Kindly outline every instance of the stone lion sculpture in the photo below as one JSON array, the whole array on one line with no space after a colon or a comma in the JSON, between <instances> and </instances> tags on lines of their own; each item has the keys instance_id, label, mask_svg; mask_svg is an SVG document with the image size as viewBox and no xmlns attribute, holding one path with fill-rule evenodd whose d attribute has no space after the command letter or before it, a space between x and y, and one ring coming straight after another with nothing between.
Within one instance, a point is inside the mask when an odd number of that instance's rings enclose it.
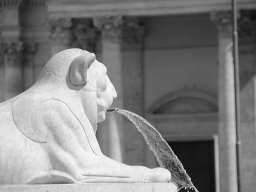
<instances>
[{"instance_id":1,"label":"stone lion sculpture","mask_svg":"<svg viewBox=\"0 0 256 192\"><path fill-rule=\"evenodd\" d=\"M76 49L67 49L57 54L50 59L43 69L36 83L29 89L17 96L0 104L0 184L30 184L63 183L104 182L166 182L170 181L171 177L170 173L166 169L160 168L151 169L140 166L129 166L113 160L103 155L98 144L95 134L97 126L97 123L104 120L106 111L111 105L113 100L117 95L114 87L106 74L107 71L104 65L96 60L95 55L84 50Z\"/></svg>"}]
</instances>

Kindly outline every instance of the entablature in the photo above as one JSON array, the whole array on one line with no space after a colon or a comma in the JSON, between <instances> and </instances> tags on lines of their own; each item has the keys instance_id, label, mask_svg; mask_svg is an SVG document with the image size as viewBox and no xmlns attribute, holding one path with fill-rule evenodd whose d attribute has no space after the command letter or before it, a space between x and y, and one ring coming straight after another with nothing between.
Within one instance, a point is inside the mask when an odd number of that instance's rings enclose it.
<instances>
[{"instance_id":1,"label":"entablature","mask_svg":"<svg viewBox=\"0 0 256 192\"><path fill-rule=\"evenodd\" d=\"M227 10L231 9L231 2L228 0L173 0L136 0L69 0L48 0L48 10L51 18L70 17L74 17L79 18L101 16L115 16L119 15L126 16L138 16L157 15L180 14L186 14L199 13L210 12L214 11ZM238 0L238 9L252 9L256 8L256 0Z\"/></svg>"}]
</instances>

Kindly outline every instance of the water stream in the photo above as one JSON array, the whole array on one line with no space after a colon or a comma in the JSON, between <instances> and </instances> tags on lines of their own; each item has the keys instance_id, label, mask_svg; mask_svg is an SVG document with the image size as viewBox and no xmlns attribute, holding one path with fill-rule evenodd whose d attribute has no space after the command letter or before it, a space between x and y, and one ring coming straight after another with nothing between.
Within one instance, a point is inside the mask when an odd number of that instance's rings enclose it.
<instances>
[{"instance_id":1,"label":"water stream","mask_svg":"<svg viewBox=\"0 0 256 192\"><path fill-rule=\"evenodd\" d=\"M167 169L171 172L172 177L172 181L170 182L175 182L177 185L179 190L182 188L195 190L193 191L197 192L199 192L198 191L191 181L191 179L186 172L182 164L171 148L163 138L159 132L150 123L140 116L127 110L115 108L113 109L109 109L108 112L116 112L124 116L133 123L136 128L142 135L150 150L152 150L160 166Z\"/></svg>"}]
</instances>

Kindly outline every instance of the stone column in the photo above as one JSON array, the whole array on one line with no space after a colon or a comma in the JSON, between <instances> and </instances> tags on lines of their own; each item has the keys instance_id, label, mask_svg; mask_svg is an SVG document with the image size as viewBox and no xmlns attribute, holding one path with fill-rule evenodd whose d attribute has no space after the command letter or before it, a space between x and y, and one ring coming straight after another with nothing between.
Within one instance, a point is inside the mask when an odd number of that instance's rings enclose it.
<instances>
[{"instance_id":1,"label":"stone column","mask_svg":"<svg viewBox=\"0 0 256 192\"><path fill-rule=\"evenodd\" d=\"M122 70L123 66L122 61L121 38L123 18L119 17L107 17L105 18L94 18L94 22L95 26L101 30L102 50L102 61L106 66L108 70L108 75L110 79L113 83L116 89L118 94L118 98L116 98L112 106L114 107L123 108L124 101L123 100L123 77ZM105 145L101 145L103 153L118 161L122 161L122 152L123 148L121 143L123 139L123 118L115 114L109 113L111 114L107 114L106 121L102 123L101 127L98 131L99 141Z\"/></svg>"},{"instance_id":2,"label":"stone column","mask_svg":"<svg viewBox=\"0 0 256 192\"><path fill-rule=\"evenodd\" d=\"M50 38L52 42L52 55L54 55L59 52L66 49L70 48L70 43L72 36L70 29L71 29L71 19L67 18L61 18L59 19L50 19L49 22L50 34Z\"/></svg>"},{"instance_id":3,"label":"stone column","mask_svg":"<svg viewBox=\"0 0 256 192\"><path fill-rule=\"evenodd\" d=\"M5 98L6 100L15 96L22 92L24 90L23 77L23 73L22 56L21 52L22 48L22 43L20 42L12 42L10 43L3 43L2 46L3 51L4 55L4 83L5 87L4 90L5 94Z\"/></svg>"},{"instance_id":4,"label":"stone column","mask_svg":"<svg viewBox=\"0 0 256 192\"><path fill-rule=\"evenodd\" d=\"M72 47L76 47L81 49L86 50L90 52L95 52L95 46L96 30L92 25L92 21L89 19L72 19L72 25L71 29L72 37L71 45Z\"/></svg>"},{"instance_id":5,"label":"stone column","mask_svg":"<svg viewBox=\"0 0 256 192\"><path fill-rule=\"evenodd\" d=\"M23 50L23 54L24 78L24 88L25 90L29 88L35 81L36 79L35 74L35 70L34 57L37 50L37 44L35 43L24 43Z\"/></svg>"},{"instance_id":6,"label":"stone column","mask_svg":"<svg viewBox=\"0 0 256 192\"><path fill-rule=\"evenodd\" d=\"M139 18L130 18L125 21L123 25L122 40L122 61L123 71L122 69L123 77L123 88L124 98L123 105L124 103L124 108L140 115L143 115L143 108L144 104L143 99L144 99L143 72L143 46L144 28L139 22ZM128 164L145 165L145 161L146 151L145 147L147 148L143 139L140 133L125 119L124 122L125 127L124 132L125 136L125 147L124 162Z\"/></svg>"},{"instance_id":7,"label":"stone column","mask_svg":"<svg viewBox=\"0 0 256 192\"><path fill-rule=\"evenodd\" d=\"M232 42L232 37L231 14L228 12L216 12L211 15L213 20L217 25L218 29L219 59L219 92L218 96L219 104L219 162L220 192L237 192L237 183L236 160L236 139L235 106L235 99L234 68L232 50L233 43Z\"/></svg>"}]
</instances>

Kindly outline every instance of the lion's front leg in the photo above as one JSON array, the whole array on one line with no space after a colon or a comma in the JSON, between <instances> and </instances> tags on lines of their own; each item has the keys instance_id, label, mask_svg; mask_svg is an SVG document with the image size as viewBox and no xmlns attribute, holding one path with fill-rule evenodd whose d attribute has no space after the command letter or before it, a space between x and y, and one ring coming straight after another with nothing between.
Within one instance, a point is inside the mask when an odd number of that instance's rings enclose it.
<instances>
[{"instance_id":1,"label":"lion's front leg","mask_svg":"<svg viewBox=\"0 0 256 192\"><path fill-rule=\"evenodd\" d=\"M40 143L48 157L51 164L51 168L44 173L40 174L37 179L34 179L33 182L48 183L56 182L65 183L76 182L80 182L85 179L82 173L87 163L86 159L94 154L89 141L85 132L83 128L77 119L63 103L53 100L49 100L44 102L41 108L38 108L36 112L32 116L32 125L37 132L38 135L44 136L46 143ZM91 128L88 124L87 128Z\"/></svg>"}]
</instances>

